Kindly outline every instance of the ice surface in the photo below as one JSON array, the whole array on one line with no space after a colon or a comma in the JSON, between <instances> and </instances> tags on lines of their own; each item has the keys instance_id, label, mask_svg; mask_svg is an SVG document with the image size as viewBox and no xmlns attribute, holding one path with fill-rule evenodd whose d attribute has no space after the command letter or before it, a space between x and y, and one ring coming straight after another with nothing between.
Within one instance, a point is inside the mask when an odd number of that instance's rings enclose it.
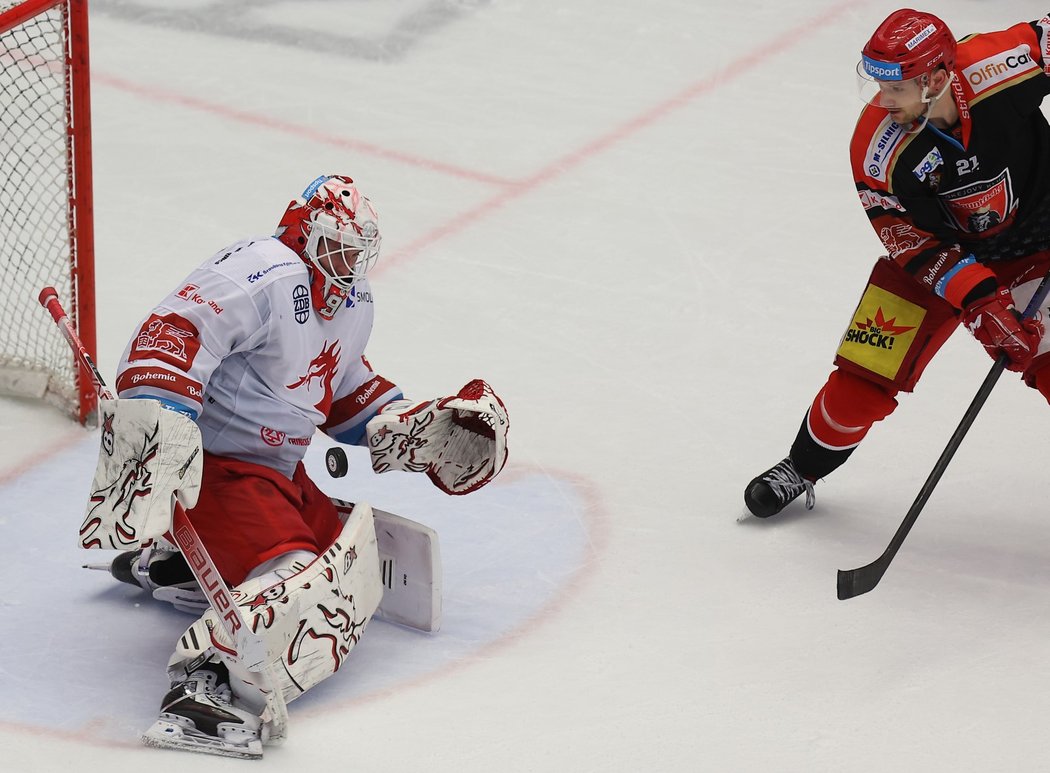
<instances>
[{"instance_id":1,"label":"ice surface","mask_svg":"<svg viewBox=\"0 0 1050 773\"><path fill-rule=\"evenodd\" d=\"M256 765L270 770L571 771L1037 771L1048 768L1050 528L1044 499L1046 403L1010 376L998 386L878 590L847 603L835 600L835 570L867 563L884 549L990 365L963 335L952 340L896 414L873 432L848 466L818 485L816 510L738 523L744 483L783 456L819 384L879 246L857 203L845 153L858 110L853 70L861 44L894 5L810 0L741 3L364 0L169 3L95 0L91 15L100 367L108 377L136 321L201 259L237 237L271 230L288 200L319 173L350 173L378 205L385 252L374 280L378 317L369 359L414 396L440 395L483 376L504 396L511 412L511 464L498 481L475 496L451 500L410 476L371 476L357 455L352 476L324 484L333 493L427 521L440 532L446 567L446 628L433 638L376 622L341 674L293 705L290 739ZM73 544L95 455L95 439L49 409L1 401L0 626L0 771L224 771L245 763L145 749L135 739L153 718L172 639L191 621L92 571ZM1028 3L933 0L926 4L961 34L1040 17L1046 9Z\"/></svg>"}]
</instances>

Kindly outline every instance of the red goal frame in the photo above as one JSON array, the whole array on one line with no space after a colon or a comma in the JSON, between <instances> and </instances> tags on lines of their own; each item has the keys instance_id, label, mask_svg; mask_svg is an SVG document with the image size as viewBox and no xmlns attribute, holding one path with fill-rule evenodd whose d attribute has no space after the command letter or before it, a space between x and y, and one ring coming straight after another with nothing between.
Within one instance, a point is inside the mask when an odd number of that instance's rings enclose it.
<instances>
[{"instance_id":1,"label":"red goal frame","mask_svg":"<svg viewBox=\"0 0 1050 773\"><path fill-rule=\"evenodd\" d=\"M70 307L71 316L87 351L94 359L97 347L96 330L94 239L92 187L91 114L88 21L87 0L28 0L0 14L0 33L6 32L42 13L57 7L61 8L65 29L65 58L64 62L68 199L69 266L72 292ZM97 410L97 399L91 375L82 363L78 362L76 372L77 416L81 423L91 422Z\"/></svg>"}]
</instances>

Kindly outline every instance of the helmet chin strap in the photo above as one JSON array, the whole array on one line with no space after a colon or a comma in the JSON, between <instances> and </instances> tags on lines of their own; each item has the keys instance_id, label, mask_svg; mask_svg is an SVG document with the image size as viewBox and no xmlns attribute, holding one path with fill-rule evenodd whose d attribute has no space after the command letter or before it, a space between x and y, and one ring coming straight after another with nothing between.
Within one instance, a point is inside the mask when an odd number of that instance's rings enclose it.
<instances>
[{"instance_id":1,"label":"helmet chin strap","mask_svg":"<svg viewBox=\"0 0 1050 773\"><path fill-rule=\"evenodd\" d=\"M921 101L927 106L920 123L916 126L914 120L911 127L904 130L906 134L916 134L922 131L930 120L931 113L938 101L946 94L952 83L955 77L955 72L951 70L943 88L935 95L931 97L929 94L929 75L923 75L924 83L921 97Z\"/></svg>"}]
</instances>

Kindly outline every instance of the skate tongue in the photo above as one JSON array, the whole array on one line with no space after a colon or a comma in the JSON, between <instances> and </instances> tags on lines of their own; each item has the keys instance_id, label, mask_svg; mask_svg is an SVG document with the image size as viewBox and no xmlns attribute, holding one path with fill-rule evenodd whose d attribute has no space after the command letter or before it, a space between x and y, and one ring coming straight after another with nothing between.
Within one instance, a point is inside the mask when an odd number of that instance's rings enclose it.
<instances>
[{"instance_id":1,"label":"skate tongue","mask_svg":"<svg viewBox=\"0 0 1050 773\"><path fill-rule=\"evenodd\" d=\"M263 747L261 741L255 739L243 744L239 744L212 736L201 734L164 719L158 719L141 737L143 744L153 747L194 752L245 759L262 759Z\"/></svg>"}]
</instances>

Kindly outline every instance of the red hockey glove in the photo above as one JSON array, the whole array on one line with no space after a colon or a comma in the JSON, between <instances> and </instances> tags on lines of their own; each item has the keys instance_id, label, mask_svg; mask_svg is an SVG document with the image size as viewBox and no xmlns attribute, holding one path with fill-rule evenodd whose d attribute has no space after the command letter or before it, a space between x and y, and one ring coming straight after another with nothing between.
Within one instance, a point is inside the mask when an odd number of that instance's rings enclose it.
<instances>
[{"instance_id":1,"label":"red hockey glove","mask_svg":"<svg viewBox=\"0 0 1050 773\"><path fill-rule=\"evenodd\" d=\"M1013 371L1023 371L1030 363L1036 352L1044 331L1042 322L1037 319L1022 320L1020 314L1013 305L1011 296L1007 288L1000 288L993 296L982 299L972 304L963 312L962 321L993 358L1005 353L1009 359L1006 368Z\"/></svg>"}]
</instances>

